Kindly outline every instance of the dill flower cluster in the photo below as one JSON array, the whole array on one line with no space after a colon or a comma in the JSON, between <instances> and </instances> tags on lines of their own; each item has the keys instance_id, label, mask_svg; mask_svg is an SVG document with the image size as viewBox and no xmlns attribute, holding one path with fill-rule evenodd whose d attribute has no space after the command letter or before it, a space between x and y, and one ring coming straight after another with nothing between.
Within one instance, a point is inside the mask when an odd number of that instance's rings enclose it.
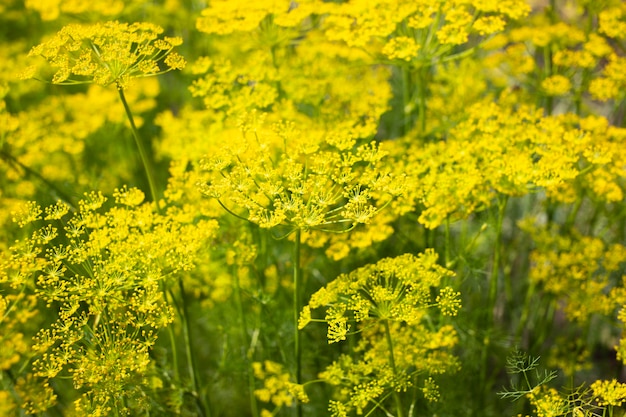
<instances>
[{"instance_id":1,"label":"dill flower cluster","mask_svg":"<svg viewBox=\"0 0 626 417\"><path fill-rule=\"evenodd\" d=\"M355 355L343 355L320 374L320 378L335 387L339 400L332 400L328 406L333 416L345 416L354 409L359 415L394 392L402 392L413 383L414 376L423 374L434 375L456 371L459 365L457 358L449 350L459 342L456 332L452 326L437 322L437 315L428 311L433 307L439 307L442 316L455 316L460 308L460 294L447 286L441 287L444 282L453 277L454 273L438 265L436 253L431 249L416 256L408 254L392 258L386 258L338 277L312 295L308 304L302 309L298 326L303 329L311 322L322 321L328 324L327 336L329 344L345 340L348 336L359 335L360 339L354 351ZM424 378L422 382L431 401L435 396L432 379ZM314 318L311 310L325 308L324 320ZM433 298L433 288L440 288L438 295ZM426 323L434 321L438 323L432 327Z\"/></svg>"},{"instance_id":2,"label":"dill flower cluster","mask_svg":"<svg viewBox=\"0 0 626 417\"><path fill-rule=\"evenodd\" d=\"M60 379L72 381L65 398L73 392L76 412L90 415L117 413L128 413L130 409L147 410L153 387L149 375L158 378L158 373L150 356L159 331L174 321L174 310L165 298L163 288L170 285L170 277L193 268L196 255L213 236L217 226L214 221L201 221L196 224L183 221L173 206L165 216L154 214L152 205L144 203L144 194L139 189L122 187L114 192L115 204L106 210L107 198L98 192L87 193L74 209L62 201L43 210L32 202L13 214L15 221L24 227L33 222L42 223L29 238L15 242L10 249L11 256L1 264L2 281L23 292L35 295L40 309L49 310L51 322L43 325L33 338L31 377L41 381L43 387ZM25 394L23 398L31 412L43 411L44 403L37 405L38 399ZM50 399L47 408L55 402Z\"/></svg>"},{"instance_id":3,"label":"dill flower cluster","mask_svg":"<svg viewBox=\"0 0 626 417\"><path fill-rule=\"evenodd\" d=\"M380 39L388 40L382 52L390 59L409 60L406 58L430 59L441 56L450 50L448 46L465 44L473 32L482 36L499 32L504 28L506 19L518 19L527 15L530 8L522 1L513 1L500 3L475 1L452 2L442 1L404 1L396 2L381 0L373 3L349 2L328 5L328 15L324 23L326 35L331 39L343 41L353 46L364 48ZM421 55L408 55L412 49ZM422 47L415 49L416 44Z\"/></svg>"},{"instance_id":4,"label":"dill flower cluster","mask_svg":"<svg viewBox=\"0 0 626 417\"><path fill-rule=\"evenodd\" d=\"M308 402L309 398L304 391L303 386L290 381L290 374L285 372L281 364L267 360L262 363L256 362L252 364L255 378L263 381L263 387L255 390L254 394L263 402L272 404L276 407L275 414L281 407L290 406L297 400L303 402Z\"/></svg>"},{"instance_id":5,"label":"dill flower cluster","mask_svg":"<svg viewBox=\"0 0 626 417\"><path fill-rule=\"evenodd\" d=\"M257 224L263 228L282 228L285 235L294 231L320 230L334 232L343 232L370 221L402 189L395 178L379 168L384 155L375 142L366 142L359 146L350 132L302 132L292 123L277 123L265 128L262 114L252 112L242 120L240 137L223 146L221 150L203 161L202 166L209 176L201 185L203 194L217 199L224 208L236 216Z\"/></svg>"},{"instance_id":6,"label":"dill flower cluster","mask_svg":"<svg viewBox=\"0 0 626 417\"><path fill-rule=\"evenodd\" d=\"M55 70L51 82L55 84L68 84L93 83L104 85L114 84L119 88L126 88L133 77L146 77L184 68L186 63L183 57L172 49L182 43L182 37L159 37L163 32L163 28L151 23L135 23L131 24L112 21L87 25L72 24L66 26L49 40L34 47L30 52L29 56L40 56L46 59ZM23 77L29 78L35 75L36 68L32 67Z\"/></svg>"},{"instance_id":7,"label":"dill flower cluster","mask_svg":"<svg viewBox=\"0 0 626 417\"><path fill-rule=\"evenodd\" d=\"M626 190L626 131L624 127L626 8L623 1L435 0L223 0L201 1L5 0L0 7L0 261L0 415L248 415L255 417L471 415L610 416L621 414L626 390L615 374L615 362L626 362L626 218L623 207ZM494 393L504 376L504 351L515 346L546 358L548 365L565 373L538 372L535 360L514 355L511 388L500 396L527 402L496 401ZM13 70L39 61L20 76L49 83L15 83ZM567 392L565 380L592 379ZM139 155L121 138L132 133ZM146 177L137 178L140 156Z\"/></svg>"},{"instance_id":8,"label":"dill flower cluster","mask_svg":"<svg viewBox=\"0 0 626 417\"><path fill-rule=\"evenodd\" d=\"M562 232L558 233L555 227L542 228L533 225L530 218L521 224L522 228L531 234L537 246L530 256L532 267L529 278L535 285L539 285L545 293L550 294L562 300L564 312L570 320L585 323L595 315L612 315L626 301L620 273L622 266L626 264L626 247L620 244L607 244L601 238L582 235L578 230L573 230L568 233Z\"/></svg>"},{"instance_id":9,"label":"dill flower cluster","mask_svg":"<svg viewBox=\"0 0 626 417\"><path fill-rule=\"evenodd\" d=\"M411 151L407 156L405 148L393 143L389 144L389 151L398 161L396 167L412 179L409 183L396 208L401 213L415 209L420 210L419 222L429 228L434 228L442 224L446 218L455 220L491 206L498 196L521 196L542 188L554 194L560 187L573 181L579 174L578 162L585 150L590 146L589 137L565 120L554 117L542 117L541 111L530 106L517 109L502 108L492 103L477 103L467 109L467 118L450 130L445 140L423 144L413 140L407 145Z\"/></svg>"},{"instance_id":10,"label":"dill flower cluster","mask_svg":"<svg viewBox=\"0 0 626 417\"><path fill-rule=\"evenodd\" d=\"M340 276L312 295L308 305L301 315L300 327L306 326L311 316L311 309L326 307L326 314L324 319L328 324L328 337L329 343L345 340L350 330L350 321L357 323L370 320L395 321L411 324L418 323L423 319L429 307L440 306L444 314L455 315L460 307L458 298L460 294L447 287L442 288L435 302L431 297L432 287L439 287L442 281L453 276L453 272L436 264L438 257L432 249L417 256L406 254L398 257L383 259L374 264L365 266L350 273Z\"/></svg>"}]
</instances>

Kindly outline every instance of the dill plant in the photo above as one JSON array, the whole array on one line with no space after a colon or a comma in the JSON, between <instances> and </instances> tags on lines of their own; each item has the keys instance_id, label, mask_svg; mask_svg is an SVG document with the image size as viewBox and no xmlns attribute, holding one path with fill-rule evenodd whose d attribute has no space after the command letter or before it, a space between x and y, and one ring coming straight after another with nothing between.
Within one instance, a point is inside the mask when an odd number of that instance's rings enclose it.
<instances>
[{"instance_id":1,"label":"dill plant","mask_svg":"<svg viewBox=\"0 0 626 417\"><path fill-rule=\"evenodd\" d=\"M280 122L268 130L264 125L263 116L253 112L240 122L243 140L224 144L221 153L212 156L204 161L203 168L208 174L207 180L200 184L203 193L218 200L219 204L230 214L276 232L274 238L282 239L293 235L293 307L295 382L302 384L300 332L297 325L299 312L302 306L302 285L301 256L302 234L312 230L333 233L347 233L358 225L366 223L388 204L401 188L394 178L377 170L384 156L371 141L356 147L356 140L347 135L342 138L307 137L292 124Z\"/></svg>"},{"instance_id":2,"label":"dill plant","mask_svg":"<svg viewBox=\"0 0 626 417\"><path fill-rule=\"evenodd\" d=\"M186 63L182 56L172 50L183 42L180 37L158 37L164 30L157 25L150 23L137 23L129 24L113 21L101 24L83 25L67 25L50 40L32 48L29 55L44 57L55 70L51 80L52 84L70 85L86 83L93 83L104 86L115 85L129 121L134 139L145 170L153 200L157 201L158 197L151 160L139 135L135 121L124 92L133 78L152 76L184 68ZM36 77L37 67L33 66L23 74L24 78ZM160 63L164 68L159 67Z\"/></svg>"},{"instance_id":3,"label":"dill plant","mask_svg":"<svg viewBox=\"0 0 626 417\"><path fill-rule=\"evenodd\" d=\"M429 1L287 1L265 2L167 0L163 2L8 1L0 5L0 225L0 415L210 415L267 417L287 415L502 416L620 416L626 396L621 369L625 359L624 324L626 249L623 52L626 15L623 2ZM138 183L126 156L135 152L113 143L126 116L147 177L147 191L123 185ZM34 55L44 56L49 66L22 74L52 80L50 84L16 82L13 72ZM152 147L145 147L138 130L149 134ZM550 372L538 374L538 356ZM168 178L162 189L154 177ZM98 158L106 170L92 167Z\"/></svg>"}]
</instances>

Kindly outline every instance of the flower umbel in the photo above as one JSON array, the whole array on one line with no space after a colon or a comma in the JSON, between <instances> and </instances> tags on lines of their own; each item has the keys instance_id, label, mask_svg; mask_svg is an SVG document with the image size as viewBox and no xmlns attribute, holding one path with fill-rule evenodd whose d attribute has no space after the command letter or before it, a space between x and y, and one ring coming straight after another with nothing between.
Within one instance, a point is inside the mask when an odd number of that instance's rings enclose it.
<instances>
[{"instance_id":1,"label":"flower umbel","mask_svg":"<svg viewBox=\"0 0 626 417\"><path fill-rule=\"evenodd\" d=\"M373 265L367 265L348 274L343 274L313 295L302 319L302 323L307 323L306 315L310 315L310 309L327 306L325 320L329 324L328 334L329 344L344 339L349 327L347 316L355 322L362 322L369 319L403 322L410 324L418 323L423 319L426 308L439 305L444 315L454 315L459 306L458 293L447 287L443 289L435 301L431 300L431 288L439 286L442 278L451 277L454 273L436 264L437 254L431 249L417 256L407 254L394 258L385 258ZM336 332L339 327L344 332Z\"/></svg>"},{"instance_id":2,"label":"flower umbel","mask_svg":"<svg viewBox=\"0 0 626 417\"><path fill-rule=\"evenodd\" d=\"M125 88L133 77L146 77L184 68L185 59L171 49L183 43L180 37L158 37L164 32L160 26L150 23L121 23L113 21L89 25L71 24L64 27L49 40L34 47L30 52L29 56L43 56L56 71L52 77L52 84L71 84L94 83L105 86L115 83L118 88Z\"/></svg>"}]
</instances>

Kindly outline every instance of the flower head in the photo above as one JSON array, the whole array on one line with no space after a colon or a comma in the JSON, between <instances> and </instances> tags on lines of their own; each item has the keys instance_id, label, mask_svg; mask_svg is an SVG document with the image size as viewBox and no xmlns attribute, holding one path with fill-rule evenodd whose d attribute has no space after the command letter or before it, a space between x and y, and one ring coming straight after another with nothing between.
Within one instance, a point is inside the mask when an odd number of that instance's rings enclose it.
<instances>
[{"instance_id":1,"label":"flower head","mask_svg":"<svg viewBox=\"0 0 626 417\"><path fill-rule=\"evenodd\" d=\"M407 254L393 258L385 258L374 264L367 265L348 274L342 275L312 295L309 305L305 309L301 324L310 321L310 310L323 306L327 308L325 319L328 323L328 338L330 343L344 339L349 329L348 316L356 322L362 322L369 319L386 320L411 324L418 323L423 319L426 308L438 305L444 315L454 315L461 304L458 299L460 294L448 288L443 288L434 303L431 299L431 289L440 285L441 280L446 277L450 277L455 274L437 264L437 254L431 249L417 256Z\"/></svg>"},{"instance_id":2,"label":"flower head","mask_svg":"<svg viewBox=\"0 0 626 417\"><path fill-rule=\"evenodd\" d=\"M34 47L30 52L29 56L40 56L46 59L56 71L52 77L52 83L59 84L95 83L102 85L116 84L118 88L125 88L132 78L156 75L176 69L182 69L185 65L185 60L172 49L182 43L182 39L175 37L158 37L163 31L162 27L149 23L121 23L113 21L88 25L72 24L65 26L49 40ZM29 78L31 71L24 77Z\"/></svg>"}]
</instances>

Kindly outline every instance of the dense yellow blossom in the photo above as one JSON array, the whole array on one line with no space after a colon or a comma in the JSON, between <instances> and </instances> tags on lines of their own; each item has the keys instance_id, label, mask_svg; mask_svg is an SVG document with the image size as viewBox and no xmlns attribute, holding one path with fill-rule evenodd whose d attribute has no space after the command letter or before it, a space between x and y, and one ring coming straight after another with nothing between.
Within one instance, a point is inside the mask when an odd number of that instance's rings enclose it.
<instances>
[{"instance_id":1,"label":"dense yellow blossom","mask_svg":"<svg viewBox=\"0 0 626 417\"><path fill-rule=\"evenodd\" d=\"M615 361L626 362L626 236L623 204L626 191L624 107L626 7L620 0L523 1L469 0L211 0L108 1L4 0L0 4L0 277L0 415L34 414L67 416L194 415L301 416L452 415L618 416L624 400L624 384L615 378ZM504 352L515 345L538 354L564 375L536 370L535 362L522 359L504 396L530 403L496 400L496 389L506 381ZM18 70L22 75L52 82L18 82ZM129 121L137 147L129 146ZM140 157L146 173L136 170Z\"/></svg>"},{"instance_id":2,"label":"dense yellow blossom","mask_svg":"<svg viewBox=\"0 0 626 417\"><path fill-rule=\"evenodd\" d=\"M266 128L263 114L252 112L242 120L240 138L222 146L221 150L205 159L203 166L209 176L201 186L203 193L218 200L222 206L232 213L264 228L282 227L287 234L297 230L324 230L340 232L350 229L361 223L367 224L394 196L400 193L400 184L390 175L376 170L385 155L375 143L367 142L353 149L357 138L348 132L302 132L292 123L278 123ZM341 142L335 142L333 135L337 135Z\"/></svg>"},{"instance_id":3,"label":"dense yellow blossom","mask_svg":"<svg viewBox=\"0 0 626 417\"><path fill-rule=\"evenodd\" d=\"M325 321L329 324L328 338L330 343L345 339L350 327L348 320L358 323L372 319L383 321L389 320L403 322L410 324L418 323L423 319L426 309L432 306L439 306L445 314L455 315L460 305L458 298L459 294L445 287L435 301L431 300L431 287L438 287L443 278L453 276L452 272L436 264L437 254L430 250L417 256L408 254L394 258L383 259L376 263L356 270L349 274L340 276L311 296L308 309L326 307ZM305 314L309 316L311 311L307 309Z\"/></svg>"},{"instance_id":4,"label":"dense yellow blossom","mask_svg":"<svg viewBox=\"0 0 626 417\"><path fill-rule=\"evenodd\" d=\"M585 321L590 320L593 314L611 315L620 305L623 296L619 287L615 287L615 274L626 260L626 247L619 244L608 245L599 238L583 236L578 231L572 231L570 236L560 233L555 235L555 230L536 228L529 222L525 222L522 227L533 234L537 247L530 257L533 265L529 278L536 284L541 284L545 291L555 295L564 301L564 310L570 320Z\"/></svg>"},{"instance_id":5,"label":"dense yellow blossom","mask_svg":"<svg viewBox=\"0 0 626 417\"><path fill-rule=\"evenodd\" d=\"M263 363L257 362L253 363L254 376L263 382L263 387L255 390L254 394L262 401L268 403L272 403L277 407L290 406L296 401L305 402L309 401L308 397L305 392L303 386L290 381L290 375L284 371L280 364L270 361L264 361Z\"/></svg>"},{"instance_id":6,"label":"dense yellow blossom","mask_svg":"<svg viewBox=\"0 0 626 417\"><path fill-rule=\"evenodd\" d=\"M30 52L30 56L40 56L46 59L56 71L50 80L55 84L72 84L93 82L102 85L116 84L117 88L126 88L132 78L150 76L184 68L185 60L172 49L182 43L182 37L159 37L163 32L162 27L149 23L137 23L129 24L114 21L100 24L86 25L67 25L51 39L34 47ZM25 77L33 77L35 69L30 69ZM162 62L166 67L159 67Z\"/></svg>"},{"instance_id":7,"label":"dense yellow blossom","mask_svg":"<svg viewBox=\"0 0 626 417\"><path fill-rule=\"evenodd\" d=\"M34 232L31 238L16 242L11 248L11 260L2 264L2 272L12 286L33 288L36 296L50 307L59 305L58 319L49 326L41 328L34 339L33 349L37 356L32 364L34 377L51 380L59 375L70 376L75 389L85 392L76 407L80 409L90 409L105 404L119 410L124 409L123 402L117 402L124 396L142 395L142 379L151 369L150 351L157 338L155 330L167 327L173 321L173 310L164 298L161 288L168 276L193 268L195 255L215 233L216 225L210 221L201 221L196 224L175 221L172 217L162 217L153 213L150 204L142 204L144 196L141 191L124 187L113 193L118 204L102 213L107 198L100 192L87 193L78 203L78 211L70 216L60 203L45 211L49 220L63 219L61 231L50 223ZM36 218L40 219L42 210L30 203L15 218L22 226ZM19 352L19 334L14 336L15 352ZM27 280L15 280L16 276L24 276ZM56 240L57 234L63 235L64 239Z\"/></svg>"},{"instance_id":8,"label":"dense yellow blossom","mask_svg":"<svg viewBox=\"0 0 626 417\"><path fill-rule=\"evenodd\" d=\"M603 381L598 380L593 383L590 388L593 390L594 394L597 398L598 405L603 406L613 406L620 407L626 400L626 384L621 383L614 379L610 381L605 380Z\"/></svg>"}]
</instances>

